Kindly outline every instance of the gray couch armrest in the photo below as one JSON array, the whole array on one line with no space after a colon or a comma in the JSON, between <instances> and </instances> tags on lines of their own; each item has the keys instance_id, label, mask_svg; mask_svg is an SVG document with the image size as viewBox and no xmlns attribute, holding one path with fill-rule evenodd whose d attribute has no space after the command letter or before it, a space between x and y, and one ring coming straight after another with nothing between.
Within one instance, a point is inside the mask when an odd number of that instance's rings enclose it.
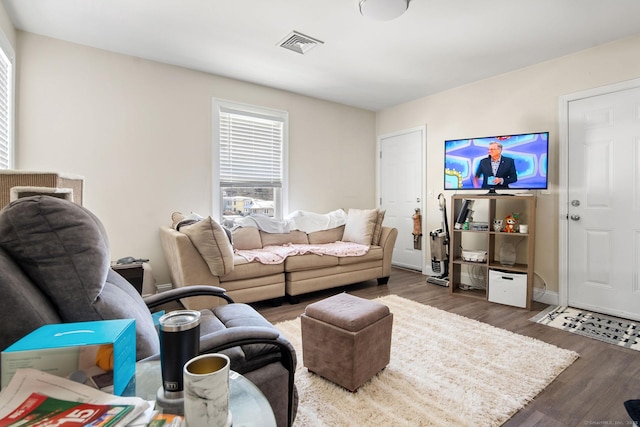
<instances>
[{"instance_id":1,"label":"gray couch armrest","mask_svg":"<svg viewBox=\"0 0 640 427\"><path fill-rule=\"evenodd\" d=\"M275 328L259 327L233 327L225 330L212 333L201 338L200 347L201 353L208 353L217 352L234 347L255 344L267 344L276 346L281 356L280 362L288 372L288 400L287 425L292 426L294 418L296 403L295 387L294 382L296 363L296 358L295 351L289 341L280 337L279 331Z\"/></svg>"},{"instance_id":2,"label":"gray couch armrest","mask_svg":"<svg viewBox=\"0 0 640 427\"><path fill-rule=\"evenodd\" d=\"M195 285L171 290L144 297L143 299L145 303L150 310L164 304L184 298L196 296L214 296L222 299L229 303L234 303L233 299L226 295L225 289L217 287L205 285Z\"/></svg>"},{"instance_id":3,"label":"gray couch armrest","mask_svg":"<svg viewBox=\"0 0 640 427\"><path fill-rule=\"evenodd\" d=\"M256 327L245 326L241 327L233 327L211 333L201 337L200 346L201 353L215 352L230 345L235 347L239 341L256 340L260 342L270 343L278 339L279 335L278 330L264 327Z\"/></svg>"}]
</instances>

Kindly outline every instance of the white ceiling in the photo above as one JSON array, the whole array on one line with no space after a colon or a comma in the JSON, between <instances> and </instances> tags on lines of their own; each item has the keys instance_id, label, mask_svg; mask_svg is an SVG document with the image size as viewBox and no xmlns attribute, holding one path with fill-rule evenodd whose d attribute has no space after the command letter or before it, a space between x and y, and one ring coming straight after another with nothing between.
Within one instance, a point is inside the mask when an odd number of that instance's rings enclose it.
<instances>
[{"instance_id":1,"label":"white ceiling","mask_svg":"<svg viewBox=\"0 0 640 427\"><path fill-rule=\"evenodd\" d=\"M71 42L229 77L375 111L434 93L625 37L640 33L640 0L412 0L407 13L395 20L381 23L359 15L357 0L3 0L12 22L18 29ZM293 29L325 42L303 55L277 46Z\"/></svg>"}]
</instances>

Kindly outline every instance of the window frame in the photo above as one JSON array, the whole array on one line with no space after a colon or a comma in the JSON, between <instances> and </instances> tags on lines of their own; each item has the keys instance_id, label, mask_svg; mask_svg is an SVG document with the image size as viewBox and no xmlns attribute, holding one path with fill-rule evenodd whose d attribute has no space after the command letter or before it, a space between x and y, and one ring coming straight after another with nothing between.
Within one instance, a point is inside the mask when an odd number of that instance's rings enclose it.
<instances>
[{"instance_id":1,"label":"window frame","mask_svg":"<svg viewBox=\"0 0 640 427\"><path fill-rule=\"evenodd\" d=\"M287 111L252 105L215 98L213 98L212 103L212 202L212 217L222 221L223 217L222 206L223 208L223 198L220 183L220 114L222 110L233 110L241 114L244 112L249 116L254 116L271 117L275 120L283 122L282 141L282 184L280 188L280 197L275 197L275 214L274 218L281 219L288 213L288 163L289 127L289 116Z\"/></svg>"},{"instance_id":2,"label":"window frame","mask_svg":"<svg viewBox=\"0 0 640 427\"><path fill-rule=\"evenodd\" d=\"M15 75L16 71L15 62L15 51L4 32L0 28L0 49L8 62L9 71L7 75L8 80L7 85L7 137L6 145L7 155L7 163L6 167L0 160L0 169L14 169L16 164L15 153ZM5 144L0 140L0 148L5 148Z\"/></svg>"}]
</instances>

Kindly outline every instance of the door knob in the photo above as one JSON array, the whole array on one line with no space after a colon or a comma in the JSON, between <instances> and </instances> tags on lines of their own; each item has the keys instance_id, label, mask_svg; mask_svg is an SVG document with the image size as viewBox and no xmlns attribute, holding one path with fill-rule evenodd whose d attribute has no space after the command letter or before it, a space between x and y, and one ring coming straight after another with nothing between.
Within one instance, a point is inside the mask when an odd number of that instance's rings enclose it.
<instances>
[{"instance_id":1,"label":"door knob","mask_svg":"<svg viewBox=\"0 0 640 427\"><path fill-rule=\"evenodd\" d=\"M580 215L572 215L570 216L571 220L576 221L580 220Z\"/></svg>"}]
</instances>

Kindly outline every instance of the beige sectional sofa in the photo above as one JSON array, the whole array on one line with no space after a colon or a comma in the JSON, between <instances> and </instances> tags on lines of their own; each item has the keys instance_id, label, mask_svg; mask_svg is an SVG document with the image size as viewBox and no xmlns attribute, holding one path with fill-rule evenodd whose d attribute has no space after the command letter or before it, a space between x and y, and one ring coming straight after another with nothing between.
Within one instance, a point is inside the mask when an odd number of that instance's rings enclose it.
<instances>
[{"instance_id":1,"label":"beige sectional sofa","mask_svg":"<svg viewBox=\"0 0 640 427\"><path fill-rule=\"evenodd\" d=\"M222 287L237 302L253 302L267 300L281 301L285 295L290 302L295 303L300 295L311 292L376 279L381 283L386 283L391 273L391 260L398 229L382 226L383 212L350 210L346 224L332 229L307 233L298 230L285 233L268 233L253 227L236 228L232 233L230 242L227 234L217 222L207 218L182 228L163 226L160 230L162 247L168 265L173 287L205 284ZM266 251L289 251L291 247L307 249L307 244L313 252L286 256L282 262L264 263L247 256ZM345 256L342 252L337 255L322 253L344 240L366 248L365 255ZM188 309L197 309L210 307L220 302L208 297L197 297L182 301Z\"/></svg>"}]
</instances>

